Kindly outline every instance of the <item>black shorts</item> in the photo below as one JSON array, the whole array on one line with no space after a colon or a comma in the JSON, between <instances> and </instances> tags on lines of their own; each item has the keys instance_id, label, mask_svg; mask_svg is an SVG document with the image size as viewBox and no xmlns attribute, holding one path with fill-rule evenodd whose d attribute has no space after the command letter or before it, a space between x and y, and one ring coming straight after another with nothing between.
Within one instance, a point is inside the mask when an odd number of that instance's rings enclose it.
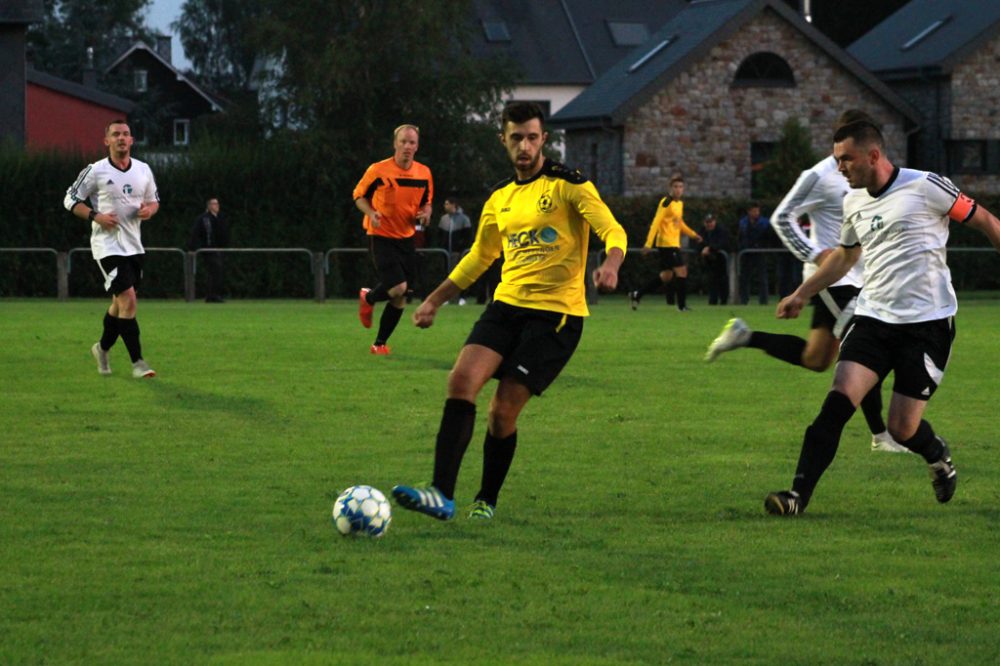
<instances>
[{"instance_id":1,"label":"black shorts","mask_svg":"<svg viewBox=\"0 0 1000 666\"><path fill-rule=\"evenodd\" d=\"M661 270L668 270L685 265L683 259L681 249L676 247L660 247L658 250Z\"/></svg>"},{"instance_id":2,"label":"black shorts","mask_svg":"<svg viewBox=\"0 0 1000 666\"><path fill-rule=\"evenodd\" d=\"M416 249L412 238L394 238L372 235L370 239L371 254L379 280L387 289L406 281L411 289L417 276L416 264L417 258Z\"/></svg>"},{"instance_id":3,"label":"black shorts","mask_svg":"<svg viewBox=\"0 0 1000 666\"><path fill-rule=\"evenodd\" d=\"M556 378L572 356L581 338L583 327L583 317L514 306L495 300L488 306L474 326L465 343L485 346L501 355L503 360L493 377L497 379L509 376L523 384L535 395L540 395Z\"/></svg>"},{"instance_id":4,"label":"black shorts","mask_svg":"<svg viewBox=\"0 0 1000 666\"><path fill-rule=\"evenodd\" d=\"M813 306L813 313L811 325L811 329L822 328L833 331L837 321L844 309L860 292L860 288L849 285L830 287L824 290L834 302L835 312L828 304L821 293L814 295L810 301Z\"/></svg>"},{"instance_id":5,"label":"black shorts","mask_svg":"<svg viewBox=\"0 0 1000 666\"><path fill-rule=\"evenodd\" d=\"M941 382L948 362L955 333L954 317L911 324L890 324L868 317L856 316L848 326L842 339L839 360L856 362L876 372L881 380L891 371L895 374L893 391L902 395L919 400L928 400Z\"/></svg>"},{"instance_id":6,"label":"black shorts","mask_svg":"<svg viewBox=\"0 0 1000 666\"><path fill-rule=\"evenodd\" d=\"M133 287L138 288L142 278L144 258L144 254L126 255L113 255L102 258L97 261L104 277L104 289L117 296Z\"/></svg>"}]
</instances>

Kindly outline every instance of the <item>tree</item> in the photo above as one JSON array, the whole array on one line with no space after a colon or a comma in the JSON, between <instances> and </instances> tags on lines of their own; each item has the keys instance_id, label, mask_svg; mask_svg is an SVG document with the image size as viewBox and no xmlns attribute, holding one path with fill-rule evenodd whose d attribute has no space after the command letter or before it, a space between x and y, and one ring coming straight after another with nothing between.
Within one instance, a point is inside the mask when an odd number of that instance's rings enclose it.
<instances>
[{"instance_id":1,"label":"tree","mask_svg":"<svg viewBox=\"0 0 1000 666\"><path fill-rule=\"evenodd\" d=\"M185 0L180 18L170 25L179 34L184 50L200 80L211 88L231 97L249 89L257 55L254 40L255 26L263 13L263 0Z\"/></svg>"},{"instance_id":2,"label":"tree","mask_svg":"<svg viewBox=\"0 0 1000 666\"><path fill-rule=\"evenodd\" d=\"M756 197L764 199L780 199L794 182L802 171L812 166L818 159L813 149L809 134L802 126L796 118L791 118L784 125L781 138L775 145L770 157L757 175L754 192Z\"/></svg>"},{"instance_id":3,"label":"tree","mask_svg":"<svg viewBox=\"0 0 1000 666\"><path fill-rule=\"evenodd\" d=\"M512 84L513 72L501 62L473 57L468 48L471 14L469 0L430 0L408 3L391 0L297 0L264 0L265 10L257 38L260 53L270 58L276 93L269 102L283 105L308 134L309 139L357 180L367 163L390 155L393 128L406 121L422 127L419 159L432 167L439 193L446 189L477 193L510 171L496 139L497 117L503 90Z\"/></svg>"},{"instance_id":4,"label":"tree","mask_svg":"<svg viewBox=\"0 0 1000 666\"><path fill-rule=\"evenodd\" d=\"M90 0L44 0L44 21L29 27L27 38L32 61L38 69L67 79L80 81L87 62L87 47L93 47L95 65L98 70L111 63L134 39L146 36L148 31L142 15L151 0L103 0L97 3Z\"/></svg>"}]
</instances>

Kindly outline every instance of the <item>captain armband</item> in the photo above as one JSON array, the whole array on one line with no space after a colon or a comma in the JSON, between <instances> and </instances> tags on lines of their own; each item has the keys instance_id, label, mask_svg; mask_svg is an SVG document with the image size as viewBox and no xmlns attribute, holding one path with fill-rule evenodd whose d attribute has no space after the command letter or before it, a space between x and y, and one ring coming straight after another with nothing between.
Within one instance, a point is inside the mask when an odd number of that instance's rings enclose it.
<instances>
[{"instance_id":1,"label":"captain armband","mask_svg":"<svg viewBox=\"0 0 1000 666\"><path fill-rule=\"evenodd\" d=\"M949 218L954 221L960 223L964 223L970 219L975 213L977 209L977 205L975 201L963 193L960 193L948 213Z\"/></svg>"}]
</instances>

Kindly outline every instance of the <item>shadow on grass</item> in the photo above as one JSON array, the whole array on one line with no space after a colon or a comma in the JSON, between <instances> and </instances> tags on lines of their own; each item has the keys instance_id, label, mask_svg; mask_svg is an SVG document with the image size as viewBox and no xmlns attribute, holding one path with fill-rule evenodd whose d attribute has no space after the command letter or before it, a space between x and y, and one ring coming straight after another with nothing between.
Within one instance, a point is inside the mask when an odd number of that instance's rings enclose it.
<instances>
[{"instance_id":1,"label":"shadow on grass","mask_svg":"<svg viewBox=\"0 0 1000 666\"><path fill-rule=\"evenodd\" d=\"M224 412L247 417L268 417L276 415L273 405L268 401L259 398L219 394L205 391L189 386L156 380L144 382L150 391L165 407L200 412Z\"/></svg>"}]
</instances>

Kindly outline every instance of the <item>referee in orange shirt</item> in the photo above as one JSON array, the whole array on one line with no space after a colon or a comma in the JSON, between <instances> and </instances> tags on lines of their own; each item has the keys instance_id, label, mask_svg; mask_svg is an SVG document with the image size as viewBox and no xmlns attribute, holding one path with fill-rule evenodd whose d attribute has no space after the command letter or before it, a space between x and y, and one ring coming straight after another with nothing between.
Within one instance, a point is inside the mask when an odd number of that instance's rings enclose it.
<instances>
[{"instance_id":1,"label":"referee in orange shirt","mask_svg":"<svg viewBox=\"0 0 1000 666\"><path fill-rule=\"evenodd\" d=\"M416 225L427 225L432 212L433 182L430 169L413 158L419 147L419 127L404 123L394 130L394 156L370 165L354 189L353 196L356 207L365 214L364 223L379 281L373 288L362 288L359 293L359 317L364 328L371 328L374 305L381 301L388 301L382 313L376 338L370 349L371 354L388 355L390 350L386 343L400 320L405 306L405 295L417 276L417 257L413 238Z\"/></svg>"}]
</instances>

